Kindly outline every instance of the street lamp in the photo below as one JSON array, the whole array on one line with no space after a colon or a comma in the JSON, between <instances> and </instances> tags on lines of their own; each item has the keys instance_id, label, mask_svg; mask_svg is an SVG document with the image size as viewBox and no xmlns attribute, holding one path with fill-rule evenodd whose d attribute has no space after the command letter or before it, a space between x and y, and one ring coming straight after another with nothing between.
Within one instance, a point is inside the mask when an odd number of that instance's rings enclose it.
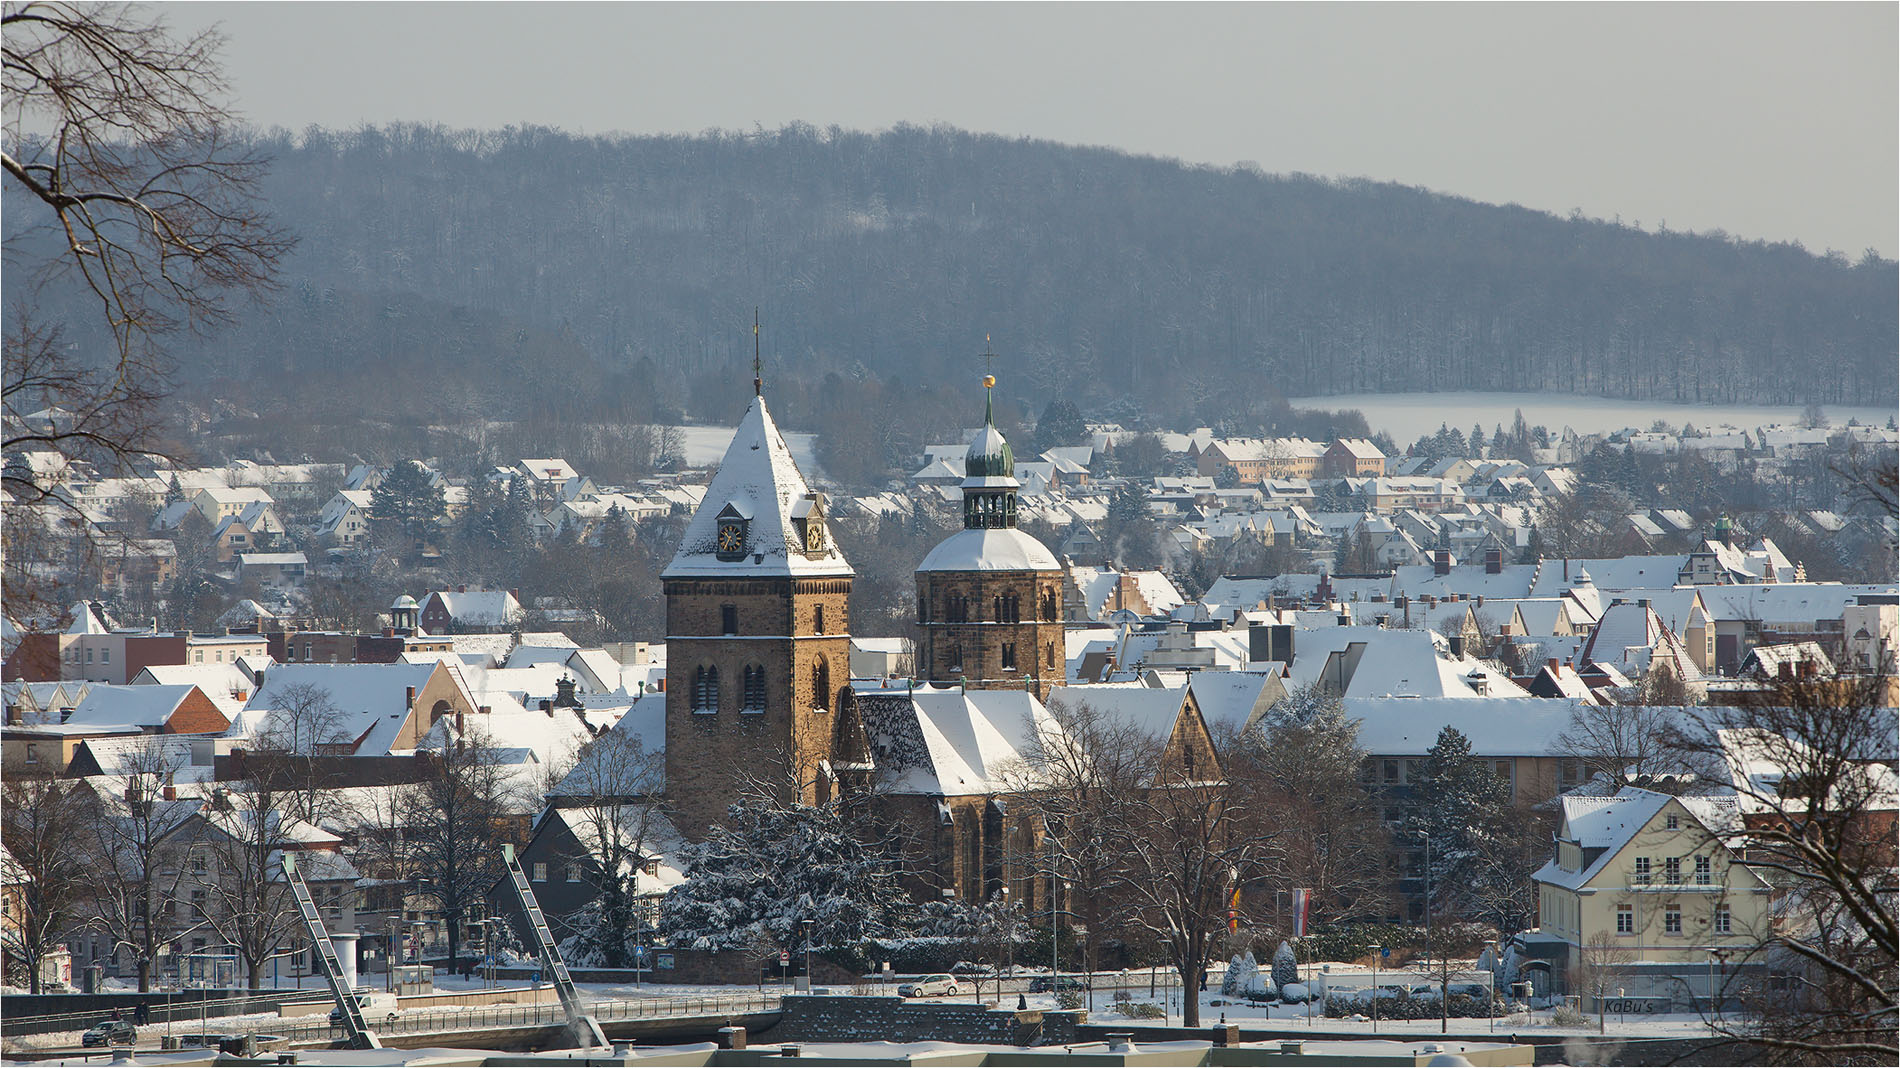
<instances>
[{"instance_id":1,"label":"street lamp","mask_svg":"<svg viewBox=\"0 0 1900 1068\"><path fill-rule=\"evenodd\" d=\"M804 935L805 977L805 992L809 995L812 991L811 955L812 949L812 929L813 921L808 918L802 921Z\"/></svg>"},{"instance_id":2,"label":"street lamp","mask_svg":"<svg viewBox=\"0 0 1900 1068\"><path fill-rule=\"evenodd\" d=\"M1724 967L1729 951L1724 949L1712 949L1709 954L1709 987L1711 1003L1711 1027L1712 1035L1719 1035L1720 1017L1720 1007L1719 992L1715 979L1718 962Z\"/></svg>"},{"instance_id":3,"label":"street lamp","mask_svg":"<svg viewBox=\"0 0 1900 1068\"><path fill-rule=\"evenodd\" d=\"M1417 830L1412 833L1423 839L1425 844L1424 867L1424 915L1428 957L1436 948L1432 936L1431 897L1431 834L1425 830ZM1440 961L1441 984L1440 999L1441 1009L1441 1033L1448 1033L1448 961Z\"/></svg>"}]
</instances>

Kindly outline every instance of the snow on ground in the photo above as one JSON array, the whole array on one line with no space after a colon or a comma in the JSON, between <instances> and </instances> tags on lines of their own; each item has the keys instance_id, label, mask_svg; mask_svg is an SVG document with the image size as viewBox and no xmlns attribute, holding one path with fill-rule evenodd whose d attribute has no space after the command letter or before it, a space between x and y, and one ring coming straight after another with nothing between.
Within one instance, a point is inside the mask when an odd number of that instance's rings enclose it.
<instances>
[{"instance_id":1,"label":"snow on ground","mask_svg":"<svg viewBox=\"0 0 1900 1068\"><path fill-rule=\"evenodd\" d=\"M1466 433L1474 421L1490 432L1497 424L1510 427L1519 408L1530 425L1546 425L1555 436L1567 425L1581 434L1612 432L1627 428L1645 429L1659 418L1678 430L1686 423L1703 429L1727 423L1751 431L1764 425L1800 425L1803 413L1799 406L1696 405L1559 394L1456 391L1449 392L1392 394L1367 393L1288 398L1294 407L1361 410L1373 431L1386 431L1403 447L1447 422ZM1823 409L1829 423L1839 426L1854 418L1867 425L1883 426L1895 416L1892 407L1828 405Z\"/></svg>"},{"instance_id":2,"label":"snow on ground","mask_svg":"<svg viewBox=\"0 0 1900 1068\"><path fill-rule=\"evenodd\" d=\"M1438 1019L1377 1022L1324 1017L1318 1004L1258 1006L1221 997L1219 967L1209 975L1209 990L1199 993L1202 1027L1226 1021L1247 1027L1308 1028L1320 1032L1429 1036L1440 1033ZM1182 990L1170 971L1139 969L1117 973L1096 973L1093 992L1082 1000L1092 1023L1128 1022L1133 1025L1181 1025ZM602 983L579 982L575 988L584 1001L695 997L736 997L759 993L757 986L614 982ZM994 1002L1013 1009L1019 996L1028 1009L1058 1009L1054 994L1025 992L1029 980L1046 969L1017 968L1013 977L1004 977L1000 995L994 977L960 978L965 991L957 997L928 999L937 1002ZM1694 1013L1608 1016L1604 1032L1621 1037L1690 1037L1709 1034L1709 1024ZM1530 1013L1487 1019L1452 1019L1449 1030L1467 1035L1493 1031L1503 1039L1514 1033L1597 1035L1597 1020L1580 1027L1554 1028L1547 1008ZM205 1022L180 1020L172 1025L172 1031L266 1031L281 1016L273 1012L212 1018ZM480 991L486 988L523 989L527 984L511 979L489 984L479 975L464 977L439 971L434 982L438 992ZM77 1046L82 1032L76 1031L8 1038L6 1048L23 1050ZM834 985L820 988L834 994L894 995L896 984L914 977L900 974L887 983L868 979L854 986ZM1115 1008L1114 993L1126 990L1130 1003L1163 1006L1167 1018L1131 1017ZM167 1030L162 1022L140 1027L141 1045L154 1044ZM1370 971L1350 965L1332 964L1334 974ZM363 987L375 990L377 975L364 975ZM791 992L783 986L766 985L767 995Z\"/></svg>"}]
</instances>

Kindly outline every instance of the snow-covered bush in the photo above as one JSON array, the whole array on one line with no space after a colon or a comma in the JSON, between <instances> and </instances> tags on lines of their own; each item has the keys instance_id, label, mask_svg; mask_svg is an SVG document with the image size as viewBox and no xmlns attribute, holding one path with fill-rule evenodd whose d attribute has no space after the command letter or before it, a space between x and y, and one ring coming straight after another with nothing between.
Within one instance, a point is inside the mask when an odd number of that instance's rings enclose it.
<instances>
[{"instance_id":1,"label":"snow-covered bush","mask_svg":"<svg viewBox=\"0 0 1900 1068\"><path fill-rule=\"evenodd\" d=\"M1300 978L1298 961L1292 948L1287 942L1282 941L1272 957L1271 974L1274 985L1284 990L1288 985L1298 983Z\"/></svg>"},{"instance_id":2,"label":"snow-covered bush","mask_svg":"<svg viewBox=\"0 0 1900 1068\"><path fill-rule=\"evenodd\" d=\"M1400 1020L1419 1019L1435 1019L1442 1016L1437 996L1400 995L1377 998L1377 1013L1380 1019ZM1477 997L1465 994L1453 994L1448 1001L1445 1015L1451 1018L1485 1018L1494 1014L1500 1016L1508 1014L1508 1006L1501 1001L1495 1004L1487 997ZM1324 1015L1331 1018L1350 1018L1356 1015L1369 1013L1374 1002L1370 997L1331 995L1326 998Z\"/></svg>"},{"instance_id":3,"label":"snow-covered bush","mask_svg":"<svg viewBox=\"0 0 1900 1068\"><path fill-rule=\"evenodd\" d=\"M1309 1000L1311 996L1309 989L1305 984L1296 982L1278 985L1282 1001L1289 1003L1303 1003Z\"/></svg>"},{"instance_id":4,"label":"snow-covered bush","mask_svg":"<svg viewBox=\"0 0 1900 1068\"><path fill-rule=\"evenodd\" d=\"M1221 986L1222 995L1229 998L1245 996L1252 993L1258 983L1259 966L1250 950L1234 956L1230 961Z\"/></svg>"}]
</instances>

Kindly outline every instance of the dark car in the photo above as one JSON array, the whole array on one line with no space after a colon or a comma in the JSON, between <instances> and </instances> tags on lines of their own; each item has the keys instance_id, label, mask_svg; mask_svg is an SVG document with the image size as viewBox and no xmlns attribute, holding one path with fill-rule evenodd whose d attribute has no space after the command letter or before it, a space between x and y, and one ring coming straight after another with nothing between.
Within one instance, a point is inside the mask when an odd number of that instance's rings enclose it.
<instances>
[{"instance_id":1,"label":"dark car","mask_svg":"<svg viewBox=\"0 0 1900 1068\"><path fill-rule=\"evenodd\" d=\"M1041 993L1055 991L1082 991L1087 989L1086 983L1079 978L1064 976L1059 976L1053 979L1039 976L1032 979L1029 984L1029 992Z\"/></svg>"},{"instance_id":2,"label":"dark car","mask_svg":"<svg viewBox=\"0 0 1900 1068\"><path fill-rule=\"evenodd\" d=\"M115 1018L102 1021L83 1033L81 1043L83 1047L89 1047L133 1044L136 1040L136 1028L131 1022Z\"/></svg>"}]
</instances>

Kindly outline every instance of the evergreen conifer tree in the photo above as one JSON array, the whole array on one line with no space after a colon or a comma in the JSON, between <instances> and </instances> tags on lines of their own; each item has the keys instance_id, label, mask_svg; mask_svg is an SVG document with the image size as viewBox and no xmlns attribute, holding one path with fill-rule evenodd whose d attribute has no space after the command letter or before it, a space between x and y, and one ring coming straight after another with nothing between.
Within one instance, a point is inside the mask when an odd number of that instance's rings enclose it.
<instances>
[{"instance_id":1,"label":"evergreen conifer tree","mask_svg":"<svg viewBox=\"0 0 1900 1068\"><path fill-rule=\"evenodd\" d=\"M1509 805L1509 785L1492 771L1487 762L1474 756L1467 736L1447 724L1412 778L1415 813L1410 827L1415 831L1423 831L1430 836L1430 883L1433 900L1445 902L1456 910L1476 899L1484 852L1498 833L1499 822Z\"/></svg>"},{"instance_id":2,"label":"evergreen conifer tree","mask_svg":"<svg viewBox=\"0 0 1900 1068\"><path fill-rule=\"evenodd\" d=\"M1283 990L1290 984L1297 984L1299 980L1299 968L1297 958L1292 948L1286 941L1282 941L1272 957L1271 974L1275 987Z\"/></svg>"}]
</instances>

